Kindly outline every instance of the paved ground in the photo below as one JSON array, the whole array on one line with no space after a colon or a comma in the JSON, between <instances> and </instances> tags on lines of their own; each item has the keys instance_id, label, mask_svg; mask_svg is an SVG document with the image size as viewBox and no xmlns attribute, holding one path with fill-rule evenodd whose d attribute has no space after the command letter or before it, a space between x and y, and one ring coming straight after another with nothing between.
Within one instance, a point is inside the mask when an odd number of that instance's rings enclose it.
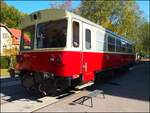
<instances>
[{"instance_id":1,"label":"paved ground","mask_svg":"<svg viewBox=\"0 0 150 113\"><path fill-rule=\"evenodd\" d=\"M58 98L62 95L54 97L50 96L44 97L40 95L31 95L27 93L25 89L21 86L20 81L19 82L18 78L11 78L5 77L0 79L1 81L1 91L0 95L1 97L0 102L1 106L0 111L3 112L31 112L45 106L53 103L62 99L63 98ZM74 92L73 90L72 93L66 94L69 95L74 94L80 92L78 91Z\"/></svg>"},{"instance_id":2,"label":"paved ground","mask_svg":"<svg viewBox=\"0 0 150 113\"><path fill-rule=\"evenodd\" d=\"M127 72L119 73L115 74L115 77L109 80L107 79L103 79L99 77L98 78L95 85L86 89L83 91L76 92L72 91L69 94L71 95L63 97L64 96L62 95L55 97L48 96L50 97L33 96L29 95L24 89L21 85L18 80L18 78L13 79L11 78L1 78L1 111L2 112L14 111L19 112L23 111L24 112L63 112L61 111L68 112L120 112L118 111L124 112L128 111L129 112L149 112L149 83L150 69L149 71L150 62L147 62L136 66L130 69L131 70ZM88 100L82 105L74 103L71 103L75 100L83 96L85 96L94 91L95 90L103 90L105 94L105 98L102 98L102 95L99 95L95 98L93 98L93 107L90 107L90 100Z\"/></svg>"},{"instance_id":3,"label":"paved ground","mask_svg":"<svg viewBox=\"0 0 150 113\"><path fill-rule=\"evenodd\" d=\"M35 111L36 112L84 112L149 112L149 85L150 67L150 62L146 62L148 63L141 64L134 67L129 70L131 71L124 73L122 73L114 79L103 84L99 83L92 87L75 95L65 99L57 102L51 105L49 105L45 107ZM72 102L77 99L83 96L87 95L94 90L103 90L105 94L105 100L104 98L99 97L93 98L93 107L89 107L90 103L90 101L89 100L84 103L84 105L77 104L73 104Z\"/></svg>"}]
</instances>

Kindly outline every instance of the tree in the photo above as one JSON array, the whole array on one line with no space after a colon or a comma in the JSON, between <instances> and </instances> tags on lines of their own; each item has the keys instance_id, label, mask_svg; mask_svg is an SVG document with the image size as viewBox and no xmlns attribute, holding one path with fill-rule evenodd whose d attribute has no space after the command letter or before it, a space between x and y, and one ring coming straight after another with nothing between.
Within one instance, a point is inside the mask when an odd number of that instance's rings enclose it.
<instances>
[{"instance_id":1,"label":"tree","mask_svg":"<svg viewBox=\"0 0 150 113\"><path fill-rule=\"evenodd\" d=\"M139 28L138 31L138 36L141 37L137 40L140 40L138 42L139 44L137 46L137 51L144 52L142 53L149 54L150 56L150 32L149 34L150 30L150 23L148 22L143 23Z\"/></svg>"},{"instance_id":2,"label":"tree","mask_svg":"<svg viewBox=\"0 0 150 113\"><path fill-rule=\"evenodd\" d=\"M22 16L23 18L26 14L21 12L17 9L14 7L7 5L4 1L0 1L0 9L1 7L0 12L0 22L8 26L8 27L19 28L21 21L20 23Z\"/></svg>"},{"instance_id":3,"label":"tree","mask_svg":"<svg viewBox=\"0 0 150 113\"><path fill-rule=\"evenodd\" d=\"M64 1L62 4L60 1L55 1L54 3L50 4L50 8L62 9L72 11L73 10L71 6L72 6L72 1L70 0L66 0L68 1Z\"/></svg>"},{"instance_id":4,"label":"tree","mask_svg":"<svg viewBox=\"0 0 150 113\"><path fill-rule=\"evenodd\" d=\"M121 1L123 0L118 1L114 0L115 1L100 0L102 1L96 0L91 1L85 0L83 0L79 8L75 10L75 14L76 13L106 28L134 42L136 45L139 44L138 42L141 37L137 32L142 24L146 21L144 17L143 18L143 13L140 11L138 6L136 2L134 1ZM140 45L136 46L137 47L142 45ZM137 48L136 50L138 50Z\"/></svg>"}]
</instances>

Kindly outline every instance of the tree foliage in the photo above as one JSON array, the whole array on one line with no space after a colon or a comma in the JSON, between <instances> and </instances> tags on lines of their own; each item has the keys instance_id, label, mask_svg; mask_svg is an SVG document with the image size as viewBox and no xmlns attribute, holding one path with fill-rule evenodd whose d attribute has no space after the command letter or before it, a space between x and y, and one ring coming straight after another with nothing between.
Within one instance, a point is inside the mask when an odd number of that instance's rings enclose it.
<instances>
[{"instance_id":1,"label":"tree foliage","mask_svg":"<svg viewBox=\"0 0 150 113\"><path fill-rule=\"evenodd\" d=\"M138 33L138 38L139 36L137 43L138 43L137 46L137 51L139 51L146 54L150 54L150 23L148 22L146 22L142 24L139 28Z\"/></svg>"},{"instance_id":2,"label":"tree foliage","mask_svg":"<svg viewBox=\"0 0 150 113\"><path fill-rule=\"evenodd\" d=\"M19 11L19 10L12 6L7 5L4 1L0 1L0 22L8 26L9 27L18 28L19 27L21 18L27 14L25 14L23 13Z\"/></svg>"},{"instance_id":3,"label":"tree foliage","mask_svg":"<svg viewBox=\"0 0 150 113\"><path fill-rule=\"evenodd\" d=\"M50 8L63 9L67 10L72 11L71 4L72 6L72 1L71 0L67 0L62 3L60 1L56 1L51 4Z\"/></svg>"},{"instance_id":4,"label":"tree foliage","mask_svg":"<svg viewBox=\"0 0 150 113\"><path fill-rule=\"evenodd\" d=\"M91 1L87 0L83 0L82 2L81 0L81 4L79 8L75 10L75 14L76 13L108 29L130 40L134 42L136 46L136 50L140 51L139 50L141 49L148 48L143 45L145 44L144 40L147 40L146 37L149 38L148 33L148 30L147 27L142 28L144 27L143 26L146 21L144 17L142 12L140 11L138 6L136 2L134 1L125 1L119 0L121 1L113 0L112 1L106 0L100 0L102 1L97 0L93 0ZM145 32L141 32L139 31L144 30L145 28ZM138 42L142 39L143 41L140 43ZM142 34L147 31L144 35ZM147 46L149 46L148 43ZM139 32L141 33L140 35Z\"/></svg>"}]
</instances>

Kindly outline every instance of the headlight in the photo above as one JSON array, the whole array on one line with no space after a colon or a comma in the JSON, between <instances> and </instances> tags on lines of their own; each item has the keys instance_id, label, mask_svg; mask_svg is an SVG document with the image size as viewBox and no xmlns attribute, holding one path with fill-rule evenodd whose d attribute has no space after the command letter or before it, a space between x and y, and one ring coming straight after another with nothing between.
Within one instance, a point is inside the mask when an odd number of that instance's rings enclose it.
<instances>
[{"instance_id":1,"label":"headlight","mask_svg":"<svg viewBox=\"0 0 150 113\"><path fill-rule=\"evenodd\" d=\"M50 62L54 62L55 60L54 56L50 56L49 60Z\"/></svg>"}]
</instances>

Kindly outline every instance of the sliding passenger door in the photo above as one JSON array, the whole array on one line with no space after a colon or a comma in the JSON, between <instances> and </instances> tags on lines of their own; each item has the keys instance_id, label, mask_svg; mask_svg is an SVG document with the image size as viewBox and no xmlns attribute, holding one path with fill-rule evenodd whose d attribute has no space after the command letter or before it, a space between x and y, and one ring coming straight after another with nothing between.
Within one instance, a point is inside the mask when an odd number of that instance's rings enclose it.
<instances>
[{"instance_id":1,"label":"sliding passenger door","mask_svg":"<svg viewBox=\"0 0 150 113\"><path fill-rule=\"evenodd\" d=\"M72 37L71 42L72 40L71 44L72 43L71 47L71 51L72 51L70 55L70 60L71 58L70 64L71 62L70 67L72 67L72 75L81 74L82 72L82 22L80 20L76 19L72 19Z\"/></svg>"},{"instance_id":2,"label":"sliding passenger door","mask_svg":"<svg viewBox=\"0 0 150 113\"><path fill-rule=\"evenodd\" d=\"M91 62L95 59L93 59L92 46L93 46L92 43L92 34L93 36L92 28L93 30L92 26L85 23L83 23L83 33L82 31L83 35L82 48L82 58L83 64L82 62L83 70L83 81L86 82L90 81L94 79L93 64L93 62Z\"/></svg>"}]
</instances>

